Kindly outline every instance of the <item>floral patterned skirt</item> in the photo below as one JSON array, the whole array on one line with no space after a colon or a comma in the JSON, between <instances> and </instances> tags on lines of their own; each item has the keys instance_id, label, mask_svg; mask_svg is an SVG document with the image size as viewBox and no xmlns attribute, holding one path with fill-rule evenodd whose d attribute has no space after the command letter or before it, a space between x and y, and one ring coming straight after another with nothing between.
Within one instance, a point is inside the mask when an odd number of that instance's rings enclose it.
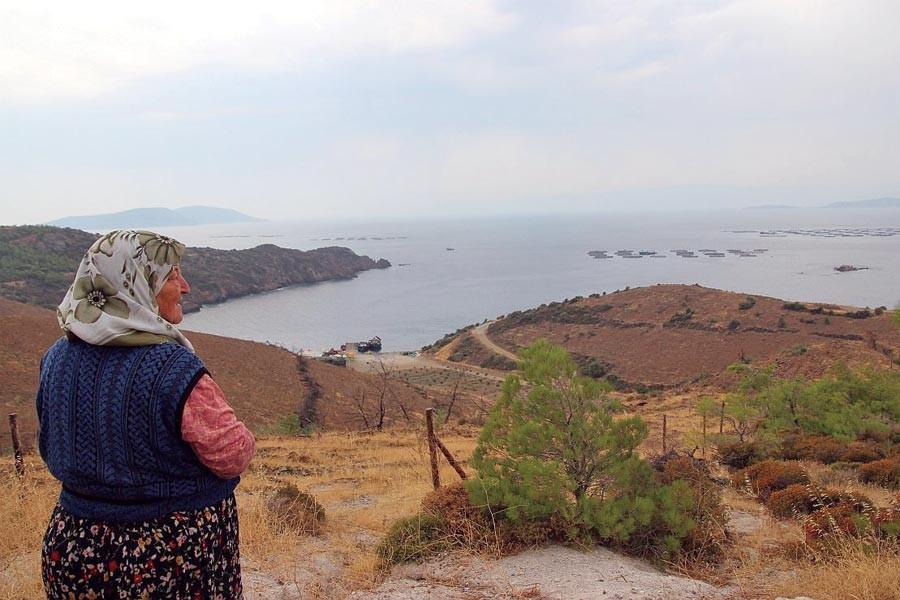
<instances>
[{"instance_id":1,"label":"floral patterned skirt","mask_svg":"<svg viewBox=\"0 0 900 600\"><path fill-rule=\"evenodd\" d=\"M220 503L196 511L174 512L150 521L131 523L108 523L77 517L57 504L52 514L44 540L42 556L42 576L48 599L82 600L100 598L143 599L238 600L243 598L239 558L237 509L234 495L230 496Z\"/></svg>"}]
</instances>

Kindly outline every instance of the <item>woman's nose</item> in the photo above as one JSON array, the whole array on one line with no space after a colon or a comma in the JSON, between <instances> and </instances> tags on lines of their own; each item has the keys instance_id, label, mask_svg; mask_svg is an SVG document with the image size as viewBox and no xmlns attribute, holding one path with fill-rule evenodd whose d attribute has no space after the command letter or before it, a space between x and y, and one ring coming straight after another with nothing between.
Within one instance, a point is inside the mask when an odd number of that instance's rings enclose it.
<instances>
[{"instance_id":1,"label":"woman's nose","mask_svg":"<svg viewBox=\"0 0 900 600\"><path fill-rule=\"evenodd\" d=\"M180 287L182 294L186 294L190 293L190 287L185 278L179 273L178 282L179 280Z\"/></svg>"}]
</instances>

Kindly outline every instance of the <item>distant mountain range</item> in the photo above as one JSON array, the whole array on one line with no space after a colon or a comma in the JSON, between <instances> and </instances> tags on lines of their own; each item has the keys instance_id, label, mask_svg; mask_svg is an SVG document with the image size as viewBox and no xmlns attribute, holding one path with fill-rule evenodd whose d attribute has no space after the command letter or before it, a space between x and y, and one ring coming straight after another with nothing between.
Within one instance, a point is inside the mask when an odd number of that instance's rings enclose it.
<instances>
[{"instance_id":1,"label":"distant mountain range","mask_svg":"<svg viewBox=\"0 0 900 600\"><path fill-rule=\"evenodd\" d=\"M810 208L900 208L900 198L892 197L882 197L880 198L870 199L855 201L843 201L833 202L824 206L810 207L800 207L791 205L779 204L773 204L745 207L754 210L770 210L787 209Z\"/></svg>"},{"instance_id":2,"label":"distant mountain range","mask_svg":"<svg viewBox=\"0 0 900 600\"><path fill-rule=\"evenodd\" d=\"M156 207L134 209L113 213L64 217L47 223L49 225L89 230L105 230L121 228L184 226L250 222L263 220L234 210L207 206L189 206L176 209Z\"/></svg>"}]
</instances>

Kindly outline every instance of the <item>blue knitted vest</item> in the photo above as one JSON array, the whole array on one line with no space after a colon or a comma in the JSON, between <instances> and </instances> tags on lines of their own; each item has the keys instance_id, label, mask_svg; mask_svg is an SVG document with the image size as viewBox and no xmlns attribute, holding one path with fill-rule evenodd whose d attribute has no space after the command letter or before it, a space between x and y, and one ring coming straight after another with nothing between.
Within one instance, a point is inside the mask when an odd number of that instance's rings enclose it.
<instances>
[{"instance_id":1,"label":"blue knitted vest","mask_svg":"<svg viewBox=\"0 0 900 600\"><path fill-rule=\"evenodd\" d=\"M240 478L220 479L202 464L181 436L181 415L186 401L195 384L206 371L200 359L185 347L172 343L135 347L109 347L61 339L48 350L42 361L37 404L40 452L50 471L63 485L59 501L64 508L78 516L101 521L126 522L150 520L174 511L194 510L217 503L232 493Z\"/></svg>"}]
</instances>

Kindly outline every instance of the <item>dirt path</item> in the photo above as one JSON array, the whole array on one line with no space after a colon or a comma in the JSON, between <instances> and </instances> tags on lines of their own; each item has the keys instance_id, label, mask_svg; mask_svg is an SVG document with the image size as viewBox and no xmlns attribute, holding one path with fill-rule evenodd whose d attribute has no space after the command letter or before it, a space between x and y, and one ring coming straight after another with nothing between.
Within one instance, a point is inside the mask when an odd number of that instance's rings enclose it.
<instances>
[{"instance_id":1,"label":"dirt path","mask_svg":"<svg viewBox=\"0 0 900 600\"><path fill-rule=\"evenodd\" d=\"M482 324L474 328L472 331L474 338L487 349L506 358L518 363L519 359L518 356L493 342L488 336L487 332L488 328L494 321L490 321Z\"/></svg>"}]
</instances>

